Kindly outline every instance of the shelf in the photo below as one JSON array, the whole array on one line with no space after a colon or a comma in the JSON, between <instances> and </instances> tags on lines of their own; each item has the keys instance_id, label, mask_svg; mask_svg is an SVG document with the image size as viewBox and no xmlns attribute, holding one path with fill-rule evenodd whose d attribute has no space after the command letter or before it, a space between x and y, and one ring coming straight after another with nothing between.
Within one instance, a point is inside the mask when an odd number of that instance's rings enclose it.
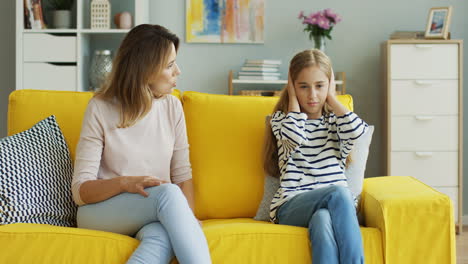
<instances>
[{"instance_id":1,"label":"shelf","mask_svg":"<svg viewBox=\"0 0 468 264\"><path fill-rule=\"evenodd\" d=\"M61 33L65 34L70 33L76 33L79 31L76 29L25 29L24 28L23 33L56 33L60 34Z\"/></svg>"},{"instance_id":2,"label":"shelf","mask_svg":"<svg viewBox=\"0 0 468 264\"><path fill-rule=\"evenodd\" d=\"M232 83L237 83L254 84L286 84L287 82L287 80L244 80L234 79L233 78Z\"/></svg>"},{"instance_id":3,"label":"shelf","mask_svg":"<svg viewBox=\"0 0 468 264\"><path fill-rule=\"evenodd\" d=\"M247 84L287 84L287 80L244 80L234 79L233 78L232 83ZM335 80L335 82L338 86L339 85L343 84L343 81L341 80Z\"/></svg>"},{"instance_id":4,"label":"shelf","mask_svg":"<svg viewBox=\"0 0 468 264\"><path fill-rule=\"evenodd\" d=\"M39 33L60 34L78 33L89 34L124 34L128 33L131 29L24 29L22 33L33 34Z\"/></svg>"},{"instance_id":5,"label":"shelf","mask_svg":"<svg viewBox=\"0 0 468 264\"><path fill-rule=\"evenodd\" d=\"M233 96L234 92L233 84L279 84L277 85L283 84L287 84L287 80L246 80L234 79L233 76L234 75L233 70L229 71L228 80L228 94ZM334 80L337 86L338 84L337 90L337 94L345 94L346 92L346 77L345 72L336 72L336 77L334 78L338 77L339 78Z\"/></svg>"},{"instance_id":6,"label":"shelf","mask_svg":"<svg viewBox=\"0 0 468 264\"><path fill-rule=\"evenodd\" d=\"M120 34L124 33L125 34L129 32L131 30L127 29L100 29L102 30L96 29L83 29L79 31L79 32L87 34Z\"/></svg>"}]
</instances>

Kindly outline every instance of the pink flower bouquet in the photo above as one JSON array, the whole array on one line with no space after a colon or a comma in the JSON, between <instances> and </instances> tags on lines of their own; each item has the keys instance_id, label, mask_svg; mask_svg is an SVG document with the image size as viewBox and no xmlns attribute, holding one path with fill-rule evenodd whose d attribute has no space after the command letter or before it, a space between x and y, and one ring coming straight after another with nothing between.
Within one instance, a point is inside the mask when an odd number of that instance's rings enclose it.
<instances>
[{"instance_id":1,"label":"pink flower bouquet","mask_svg":"<svg viewBox=\"0 0 468 264\"><path fill-rule=\"evenodd\" d=\"M314 39L316 42L316 47L321 45L318 45L317 41L320 41L321 38L325 37L329 39L332 39L330 34L334 26L342 20L340 16L332 11L329 7L327 9L313 13L307 16L306 16L302 10L299 14L298 19L302 20L302 24L305 24L304 32L308 32L310 40Z\"/></svg>"}]
</instances>

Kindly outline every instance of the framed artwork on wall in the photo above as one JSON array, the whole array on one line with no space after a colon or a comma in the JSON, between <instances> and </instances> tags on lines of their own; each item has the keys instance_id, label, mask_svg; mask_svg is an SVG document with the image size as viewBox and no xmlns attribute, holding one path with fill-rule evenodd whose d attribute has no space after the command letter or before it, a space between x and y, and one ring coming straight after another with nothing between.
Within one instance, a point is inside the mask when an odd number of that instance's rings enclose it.
<instances>
[{"instance_id":1,"label":"framed artwork on wall","mask_svg":"<svg viewBox=\"0 0 468 264\"><path fill-rule=\"evenodd\" d=\"M449 34L449 29L451 17L452 7L450 6L448 7L439 7L431 8L429 13L428 20L425 33L425 38L440 39L447 39Z\"/></svg>"},{"instance_id":2,"label":"framed artwork on wall","mask_svg":"<svg viewBox=\"0 0 468 264\"><path fill-rule=\"evenodd\" d=\"M248 43L259 44L264 43L264 10L265 0L186 0L186 42L191 43Z\"/></svg>"}]
</instances>

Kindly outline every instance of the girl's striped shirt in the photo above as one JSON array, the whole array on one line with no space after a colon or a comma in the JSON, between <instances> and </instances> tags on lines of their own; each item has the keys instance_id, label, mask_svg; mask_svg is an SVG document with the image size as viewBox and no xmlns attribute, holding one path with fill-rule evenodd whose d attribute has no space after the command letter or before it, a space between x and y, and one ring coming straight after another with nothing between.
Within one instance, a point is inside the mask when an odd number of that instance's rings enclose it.
<instances>
[{"instance_id":1,"label":"girl's striped shirt","mask_svg":"<svg viewBox=\"0 0 468 264\"><path fill-rule=\"evenodd\" d=\"M348 186L344 172L346 160L356 140L367 131L368 125L353 112L348 112L342 116L337 116L332 113L327 114L318 119L307 119L307 114L296 112L285 113L278 111L273 114L270 122L273 133L277 140L280 174L280 186L273 198L270 208L270 220L276 222L276 211L281 205L294 196L303 192L332 185Z\"/></svg>"}]
</instances>

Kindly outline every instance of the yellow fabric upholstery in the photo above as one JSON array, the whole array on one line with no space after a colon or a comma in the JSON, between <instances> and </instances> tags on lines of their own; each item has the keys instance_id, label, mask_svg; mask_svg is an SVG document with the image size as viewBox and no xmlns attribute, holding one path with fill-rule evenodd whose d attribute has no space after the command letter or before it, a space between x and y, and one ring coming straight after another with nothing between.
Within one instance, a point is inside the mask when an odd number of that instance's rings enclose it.
<instances>
[{"instance_id":1,"label":"yellow fabric upholstery","mask_svg":"<svg viewBox=\"0 0 468 264\"><path fill-rule=\"evenodd\" d=\"M263 193L263 173L261 161L261 153L266 115L270 114L278 98L251 97L211 95L187 91L183 96L184 110L186 115L195 190L196 214L204 220L203 229L207 238L213 263L217 264L310 263L310 253L307 229L261 222L250 219L255 213ZM363 239L366 263L455 263L453 209L448 197L410 177L382 177L365 179L362 197L362 205L367 225L360 228ZM60 263L124 263L140 242L127 236L98 231L33 224L13 224L0 227L0 263L37 263L41 264ZM52 114L56 116L74 158L74 151L80 132L84 111L92 93L21 90L12 93L10 97L8 119L8 135L14 134L27 129L40 120ZM349 109L353 109L353 102L350 95L338 97ZM179 91L174 91L174 95L180 95Z\"/></svg>"},{"instance_id":2,"label":"yellow fabric upholstery","mask_svg":"<svg viewBox=\"0 0 468 264\"><path fill-rule=\"evenodd\" d=\"M84 229L60 227L38 224L11 224L0 227L0 246L1 250L0 259L0 263L12 263L19 264L42 263L46 264L63 263L82 263L91 264L114 263L125 263L135 249L138 245L139 241L130 237L111 233Z\"/></svg>"},{"instance_id":3,"label":"yellow fabric upholstery","mask_svg":"<svg viewBox=\"0 0 468 264\"><path fill-rule=\"evenodd\" d=\"M207 220L203 222L203 229L207 238L212 258L215 263L231 264L244 263L311 263L310 242L308 236L308 230L304 228L282 225L278 225L246 218L242 219L227 219ZM380 230L373 228L368 228L362 227L361 232L363 237L366 263L371 263L378 264L383 263L381 237Z\"/></svg>"},{"instance_id":4,"label":"yellow fabric upholstery","mask_svg":"<svg viewBox=\"0 0 468 264\"><path fill-rule=\"evenodd\" d=\"M12 135L21 132L30 128L35 124L45 118L51 115L55 115L58 123L64 135L66 143L69 147L72 159L74 160L76 145L79 139L83 117L87 106L88 101L92 98L93 92L46 91L34 90L18 90L11 93L9 98L8 115L8 135Z\"/></svg>"},{"instance_id":5,"label":"yellow fabric upholstery","mask_svg":"<svg viewBox=\"0 0 468 264\"><path fill-rule=\"evenodd\" d=\"M433 189L412 177L381 177L366 179L364 183L364 189L362 195L362 203L365 215L366 226L378 228L382 232L384 251L385 263L411 264L442 263L456 263L455 246L455 232L453 212L453 207L449 197Z\"/></svg>"},{"instance_id":6,"label":"yellow fabric upholstery","mask_svg":"<svg viewBox=\"0 0 468 264\"><path fill-rule=\"evenodd\" d=\"M9 97L8 114L8 135L12 135L21 132L30 128L35 124L45 118L51 115L55 115L58 123L64 135L66 142L69 147L72 159L74 161L76 145L79 139L81 129L81 125L88 102L93 96L92 92L47 91L38 90L18 90L11 93ZM174 90L172 94L180 99L180 90Z\"/></svg>"},{"instance_id":7,"label":"yellow fabric upholstery","mask_svg":"<svg viewBox=\"0 0 468 264\"><path fill-rule=\"evenodd\" d=\"M193 92L185 92L182 97L186 119L195 192L196 202L196 215L201 219L245 217L254 217L263 194L264 176L262 158L262 150L265 128L265 117L271 113L279 97L259 97L216 95ZM338 97L348 108L352 109L352 97L348 95L342 95Z\"/></svg>"}]
</instances>

